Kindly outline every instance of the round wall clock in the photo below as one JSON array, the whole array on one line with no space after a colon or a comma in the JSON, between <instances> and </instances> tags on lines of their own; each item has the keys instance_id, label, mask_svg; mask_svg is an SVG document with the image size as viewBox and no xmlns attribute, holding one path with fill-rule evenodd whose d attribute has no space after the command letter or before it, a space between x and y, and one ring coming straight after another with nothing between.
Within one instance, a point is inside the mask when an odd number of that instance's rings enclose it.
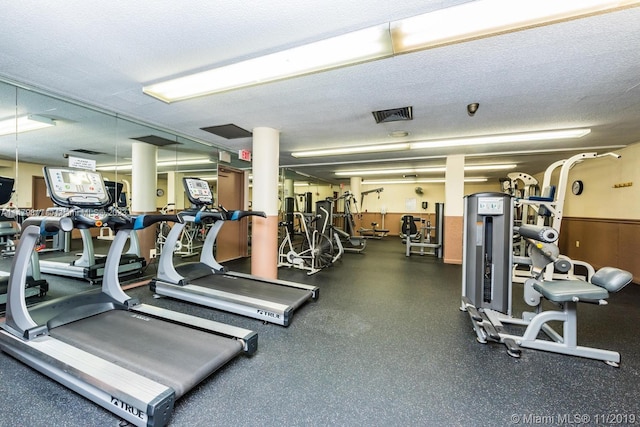
<instances>
[{"instance_id":1,"label":"round wall clock","mask_svg":"<svg viewBox=\"0 0 640 427\"><path fill-rule=\"evenodd\" d=\"M156 190L156 194L158 197L162 197L164 194L164 190L162 189L158 189Z\"/></svg>"},{"instance_id":2,"label":"round wall clock","mask_svg":"<svg viewBox=\"0 0 640 427\"><path fill-rule=\"evenodd\" d=\"M584 187L583 183L581 180L577 180L573 182L572 187L572 192L574 195L578 195L582 194Z\"/></svg>"}]
</instances>

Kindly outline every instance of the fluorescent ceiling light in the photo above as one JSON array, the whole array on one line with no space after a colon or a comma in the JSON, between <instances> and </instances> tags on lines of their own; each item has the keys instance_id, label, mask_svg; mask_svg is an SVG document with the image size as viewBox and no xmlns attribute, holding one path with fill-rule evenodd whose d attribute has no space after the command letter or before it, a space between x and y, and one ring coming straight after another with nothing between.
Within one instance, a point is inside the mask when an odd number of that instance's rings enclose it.
<instances>
[{"instance_id":1,"label":"fluorescent ceiling light","mask_svg":"<svg viewBox=\"0 0 640 427\"><path fill-rule=\"evenodd\" d=\"M465 165L464 168L465 171L484 171L501 170L505 170L517 168L517 164L495 164L493 165Z\"/></svg>"},{"instance_id":2,"label":"fluorescent ceiling light","mask_svg":"<svg viewBox=\"0 0 640 427\"><path fill-rule=\"evenodd\" d=\"M157 162L157 167L185 166L188 165L197 165L211 163L216 163L207 158L205 159L194 159L171 161L163 161ZM132 164L123 164L121 165L113 165L103 166L97 167L98 170L105 171L127 171L132 169Z\"/></svg>"},{"instance_id":3,"label":"fluorescent ceiling light","mask_svg":"<svg viewBox=\"0 0 640 427\"><path fill-rule=\"evenodd\" d=\"M391 56L392 52L388 23L294 48L174 79L143 87L143 92L168 103L185 99L278 80Z\"/></svg>"},{"instance_id":4,"label":"fluorescent ceiling light","mask_svg":"<svg viewBox=\"0 0 640 427\"><path fill-rule=\"evenodd\" d=\"M579 138L590 133L591 130L587 128L581 128L577 129L558 130L548 131L530 132L507 134L502 134L472 137L416 142L410 144L412 149L436 148L494 144L551 140L562 139Z\"/></svg>"},{"instance_id":5,"label":"fluorescent ceiling light","mask_svg":"<svg viewBox=\"0 0 640 427\"><path fill-rule=\"evenodd\" d=\"M426 168L413 168L391 169L356 170L344 171L340 171L335 173L335 175L340 176L355 176L378 175L385 175L421 173L442 172L446 171L446 167L430 167Z\"/></svg>"},{"instance_id":6,"label":"fluorescent ceiling light","mask_svg":"<svg viewBox=\"0 0 640 427\"><path fill-rule=\"evenodd\" d=\"M403 53L472 40L508 32L516 31L600 13L609 12L617 9L638 5L639 1L583 0L482 0L470 2L397 21L390 23L394 50L395 53Z\"/></svg>"},{"instance_id":7,"label":"fluorescent ceiling light","mask_svg":"<svg viewBox=\"0 0 640 427\"><path fill-rule=\"evenodd\" d=\"M525 150L503 151L484 153L466 153L464 158L480 158L489 157L493 158L503 156L509 156L527 154L545 154L561 152L569 152L584 151L584 147L565 147L563 148L546 148L530 150ZM388 163L389 159L385 158L381 159L354 160L342 161L318 162L299 164L279 165L284 168L326 166L366 164L377 164ZM395 163L409 161L414 162L424 160L446 159L447 155L437 155L419 156L413 155L410 157L404 157L392 158ZM595 146L589 147L589 150L607 150L627 147L627 145L613 145L611 146Z\"/></svg>"},{"instance_id":8,"label":"fluorescent ceiling light","mask_svg":"<svg viewBox=\"0 0 640 427\"><path fill-rule=\"evenodd\" d=\"M374 175L397 174L431 173L442 172L446 172L446 166L439 166L435 167L415 168L391 169L376 169L341 171L334 173L338 176L357 176ZM465 171L478 171L514 169L518 165L514 164L497 164L493 165L466 165L464 168Z\"/></svg>"},{"instance_id":9,"label":"fluorescent ceiling light","mask_svg":"<svg viewBox=\"0 0 640 427\"><path fill-rule=\"evenodd\" d=\"M308 182L294 182L294 187L306 187L323 185L324 184ZM283 187L284 184L282 183L278 183L279 188L280 187ZM253 184L251 183L250 182L249 187L253 187Z\"/></svg>"},{"instance_id":10,"label":"fluorescent ceiling light","mask_svg":"<svg viewBox=\"0 0 640 427\"><path fill-rule=\"evenodd\" d=\"M392 144L388 144L361 146L294 152L290 154L295 158L368 153L374 153L392 151L412 150L430 148L438 148L505 143L524 142L562 139L579 138L588 134L592 131L588 128L579 128L577 129L569 129L492 135L426 141Z\"/></svg>"},{"instance_id":11,"label":"fluorescent ceiling light","mask_svg":"<svg viewBox=\"0 0 640 427\"><path fill-rule=\"evenodd\" d=\"M384 144L368 146L357 146L351 147L304 151L296 152L292 152L291 155L296 158L307 157L326 156L339 155L352 154L375 153L391 151L401 151L410 149L410 145L406 143L400 143L396 144Z\"/></svg>"},{"instance_id":12,"label":"fluorescent ceiling light","mask_svg":"<svg viewBox=\"0 0 640 427\"><path fill-rule=\"evenodd\" d=\"M445 178L426 178L422 179L415 179L393 180L363 180L362 184L378 185L391 184L404 184L427 183L444 183L446 182ZM465 178L463 182L469 183L480 182L484 182L488 181L488 178Z\"/></svg>"},{"instance_id":13,"label":"fluorescent ceiling light","mask_svg":"<svg viewBox=\"0 0 640 427\"><path fill-rule=\"evenodd\" d=\"M167 103L220 92L279 80L383 58L398 54L505 33L639 5L639 0L612 1L608 0L477 0L405 19L383 24L290 49L142 87L143 92Z\"/></svg>"},{"instance_id":14,"label":"fluorescent ceiling light","mask_svg":"<svg viewBox=\"0 0 640 427\"><path fill-rule=\"evenodd\" d=\"M15 118L12 118L0 121L0 135L6 135L25 132L44 128L57 125L55 121L45 117L34 115L26 115Z\"/></svg>"}]
</instances>

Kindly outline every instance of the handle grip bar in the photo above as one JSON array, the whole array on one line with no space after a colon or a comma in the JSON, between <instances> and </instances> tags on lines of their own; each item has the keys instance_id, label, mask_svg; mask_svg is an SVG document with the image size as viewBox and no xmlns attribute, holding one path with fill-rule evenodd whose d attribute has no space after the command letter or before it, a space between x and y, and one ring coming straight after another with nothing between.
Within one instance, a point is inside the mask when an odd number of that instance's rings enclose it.
<instances>
[{"instance_id":1,"label":"handle grip bar","mask_svg":"<svg viewBox=\"0 0 640 427\"><path fill-rule=\"evenodd\" d=\"M22 227L25 228L31 225L39 226L42 234L54 234L60 231L68 232L74 228L73 220L69 217L38 216L26 218L22 223Z\"/></svg>"},{"instance_id":2,"label":"handle grip bar","mask_svg":"<svg viewBox=\"0 0 640 427\"><path fill-rule=\"evenodd\" d=\"M133 229L136 230L143 229L151 225L156 223L165 221L170 222L176 222L180 223L183 222L181 217L177 215L153 214L143 214L135 217L133 224Z\"/></svg>"},{"instance_id":3,"label":"handle grip bar","mask_svg":"<svg viewBox=\"0 0 640 427\"><path fill-rule=\"evenodd\" d=\"M239 220L245 217L250 216L259 216L265 218L267 217L266 213L262 211L247 211L235 210L237 211L233 211L227 212L227 219L230 220Z\"/></svg>"}]
</instances>

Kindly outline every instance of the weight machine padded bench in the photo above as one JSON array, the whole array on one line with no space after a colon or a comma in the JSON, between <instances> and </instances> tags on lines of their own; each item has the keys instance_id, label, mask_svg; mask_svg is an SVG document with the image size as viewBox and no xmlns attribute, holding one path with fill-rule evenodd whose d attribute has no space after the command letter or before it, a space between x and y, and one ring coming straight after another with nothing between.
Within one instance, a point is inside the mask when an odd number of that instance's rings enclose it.
<instances>
[{"instance_id":1,"label":"weight machine padded bench","mask_svg":"<svg viewBox=\"0 0 640 427\"><path fill-rule=\"evenodd\" d=\"M525 286L530 285L546 299L558 305L562 310L550 310L537 313L525 313L522 319L514 319L492 310L477 310L467 298L463 303L471 318L479 342L485 343L488 339L506 344L509 356L520 357L520 347L528 348L605 361L603 362L618 368L621 355L617 352L577 345L577 302L605 305L610 292L618 292L633 280L630 272L611 267L603 267L594 274L590 282L579 280L569 280L549 281L530 279ZM524 334L520 336L505 333L503 324L513 324L527 327ZM554 321L562 322L562 334L555 331L548 323ZM551 340L537 338L540 332L544 332Z\"/></svg>"}]
</instances>

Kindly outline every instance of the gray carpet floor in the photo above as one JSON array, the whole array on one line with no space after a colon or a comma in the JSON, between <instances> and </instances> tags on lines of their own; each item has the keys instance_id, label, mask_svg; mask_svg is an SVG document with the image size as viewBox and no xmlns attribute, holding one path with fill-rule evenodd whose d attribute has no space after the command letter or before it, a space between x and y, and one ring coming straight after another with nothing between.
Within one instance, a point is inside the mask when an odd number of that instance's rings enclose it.
<instances>
[{"instance_id":1,"label":"gray carpet floor","mask_svg":"<svg viewBox=\"0 0 640 427\"><path fill-rule=\"evenodd\" d=\"M467 314L460 311L461 266L444 264L431 256L406 256L398 238L388 237L381 241L371 240L363 254L347 254L335 265L311 277L296 269L280 269L280 278L320 286L320 300L308 303L297 310L288 328L165 298L156 299L145 285L127 292L147 303L258 331L259 349L252 357L240 356L200 384L176 403L170 426L279 426L414 426L504 426L520 424L560 424L604 425L640 423L640 402L637 392L640 382L640 287L632 284L610 298L608 306L581 305L578 310L579 344L619 351L622 356L621 368L613 368L602 362L525 349L520 360L509 357L502 345L477 343ZM0 352L0 426L116 426L119 418ZM51 296L91 288L86 283L49 276ZM248 272L250 265L248 259L226 263L231 270ZM523 305L515 287L514 306ZM153 274L154 264L147 267L147 274Z\"/></svg>"}]
</instances>

